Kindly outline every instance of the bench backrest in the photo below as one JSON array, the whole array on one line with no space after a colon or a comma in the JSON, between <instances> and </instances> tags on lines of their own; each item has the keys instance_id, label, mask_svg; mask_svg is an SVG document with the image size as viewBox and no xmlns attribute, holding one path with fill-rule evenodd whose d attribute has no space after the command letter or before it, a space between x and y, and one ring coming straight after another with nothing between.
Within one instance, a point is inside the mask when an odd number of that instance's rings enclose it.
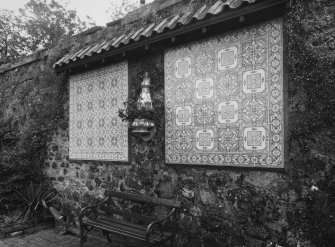
<instances>
[{"instance_id":1,"label":"bench backrest","mask_svg":"<svg viewBox=\"0 0 335 247\"><path fill-rule=\"evenodd\" d=\"M118 198L122 198L128 200L146 203L156 204L170 207L179 208L181 207L181 201L175 200L167 199L152 197L136 194L127 193L123 192L111 191L106 191L106 195L111 197Z\"/></svg>"}]
</instances>

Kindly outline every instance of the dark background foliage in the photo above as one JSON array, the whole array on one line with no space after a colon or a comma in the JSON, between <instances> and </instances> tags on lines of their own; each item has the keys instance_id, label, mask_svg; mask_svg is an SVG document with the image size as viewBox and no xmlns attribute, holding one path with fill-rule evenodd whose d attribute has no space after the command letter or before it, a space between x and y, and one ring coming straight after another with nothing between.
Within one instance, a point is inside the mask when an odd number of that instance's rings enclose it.
<instances>
[{"instance_id":1,"label":"dark background foliage","mask_svg":"<svg viewBox=\"0 0 335 247\"><path fill-rule=\"evenodd\" d=\"M335 209L335 192L334 188L335 178L334 160L335 148L335 127L334 123L335 117L335 83L335 2L331 0L296 0L285 18L285 31L287 43L287 64L289 75L289 124L290 166L288 170L288 186L294 189L298 194L297 202L293 205L289 205L287 209L290 227L294 228L297 234L301 230L302 237L318 246L332 246L335 240L335 223L334 219Z\"/></svg>"},{"instance_id":2,"label":"dark background foliage","mask_svg":"<svg viewBox=\"0 0 335 247\"><path fill-rule=\"evenodd\" d=\"M6 214L12 210L16 209L19 204L14 192L27 186L30 182L41 183L46 180L44 173L44 162L46 158L47 143L50 138L50 133L65 121L64 112L64 105L66 86L66 81L64 75L56 75L51 66L62 53L56 51L53 57L52 55L47 62L41 61L46 64L41 68L36 67L30 74L21 67L22 73L18 73L12 79L8 81L8 77L4 78L2 86L6 83L12 83L11 90L6 90L0 91L0 168L0 215Z\"/></svg>"}]
</instances>

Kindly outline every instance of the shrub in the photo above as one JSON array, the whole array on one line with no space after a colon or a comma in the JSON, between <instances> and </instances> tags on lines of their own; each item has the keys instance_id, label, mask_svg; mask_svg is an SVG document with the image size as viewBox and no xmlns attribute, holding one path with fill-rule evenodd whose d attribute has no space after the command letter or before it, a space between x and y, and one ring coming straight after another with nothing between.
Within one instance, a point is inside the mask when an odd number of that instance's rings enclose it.
<instances>
[{"instance_id":1,"label":"shrub","mask_svg":"<svg viewBox=\"0 0 335 247\"><path fill-rule=\"evenodd\" d=\"M48 205L53 199L54 194L49 185L44 183L34 183L30 180L29 186L23 187L20 191L16 191L18 197L17 199L22 202L22 208L24 208L23 212L24 216L24 222L39 215L37 214L42 214L42 216L50 214L48 210Z\"/></svg>"}]
</instances>

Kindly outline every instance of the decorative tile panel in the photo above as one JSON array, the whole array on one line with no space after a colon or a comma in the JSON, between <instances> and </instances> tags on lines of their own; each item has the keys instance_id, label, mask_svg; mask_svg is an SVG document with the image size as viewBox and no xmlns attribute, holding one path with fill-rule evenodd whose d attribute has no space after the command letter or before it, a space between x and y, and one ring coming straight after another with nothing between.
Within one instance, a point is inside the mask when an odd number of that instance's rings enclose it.
<instances>
[{"instance_id":1,"label":"decorative tile panel","mask_svg":"<svg viewBox=\"0 0 335 247\"><path fill-rule=\"evenodd\" d=\"M167 50L165 54L165 101L166 111L165 148L166 162L172 164L189 164L231 166L252 167L265 167L284 168L283 84L282 21L280 19L261 24Z\"/></svg>"},{"instance_id":2,"label":"decorative tile panel","mask_svg":"<svg viewBox=\"0 0 335 247\"><path fill-rule=\"evenodd\" d=\"M83 160L127 161L129 160L128 153L128 125L118 117L118 109L123 107L123 103L128 96L128 62L122 62L110 66L76 75L70 76L70 134L69 155L70 159Z\"/></svg>"}]
</instances>

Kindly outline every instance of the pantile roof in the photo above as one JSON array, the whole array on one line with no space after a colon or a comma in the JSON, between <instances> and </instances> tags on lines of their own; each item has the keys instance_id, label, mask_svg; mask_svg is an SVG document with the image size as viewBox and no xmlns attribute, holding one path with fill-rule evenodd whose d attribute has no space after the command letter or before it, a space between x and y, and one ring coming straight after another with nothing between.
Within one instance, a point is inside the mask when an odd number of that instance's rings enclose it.
<instances>
[{"instance_id":1,"label":"pantile roof","mask_svg":"<svg viewBox=\"0 0 335 247\"><path fill-rule=\"evenodd\" d=\"M205 5L194 11L190 11L168 17L158 23L152 23L128 33L124 33L116 37L86 46L75 52L66 55L55 63L53 67L58 68L64 65L80 60L115 49L118 49L119 47L128 45L142 40L151 38L157 35L171 31L187 25L192 25L197 22L216 16L224 14L245 5L249 5L261 0L219 0L209 6Z\"/></svg>"}]
</instances>

